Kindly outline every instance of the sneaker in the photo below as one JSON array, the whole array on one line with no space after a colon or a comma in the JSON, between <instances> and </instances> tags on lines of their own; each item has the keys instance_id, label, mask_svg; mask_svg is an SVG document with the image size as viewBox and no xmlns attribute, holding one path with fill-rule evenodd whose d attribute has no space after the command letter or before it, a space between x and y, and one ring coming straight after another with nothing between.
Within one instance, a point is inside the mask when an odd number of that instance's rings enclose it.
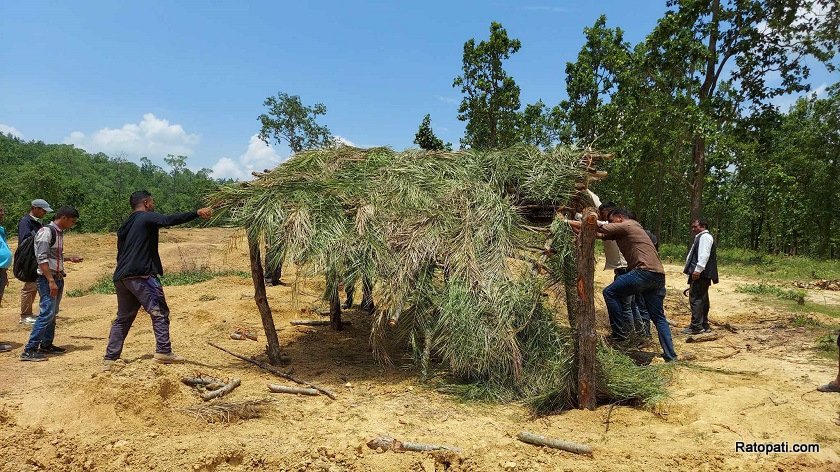
<instances>
[{"instance_id":1,"label":"sneaker","mask_svg":"<svg viewBox=\"0 0 840 472\"><path fill-rule=\"evenodd\" d=\"M34 325L36 318L32 316L24 316L26 317L21 317L19 323L20 324Z\"/></svg>"},{"instance_id":2,"label":"sneaker","mask_svg":"<svg viewBox=\"0 0 840 472\"><path fill-rule=\"evenodd\" d=\"M712 331L711 327L706 327L701 331L704 333L711 333Z\"/></svg>"},{"instance_id":3,"label":"sneaker","mask_svg":"<svg viewBox=\"0 0 840 472\"><path fill-rule=\"evenodd\" d=\"M8 344L0 344L0 352L7 352L12 350L12 346Z\"/></svg>"},{"instance_id":4,"label":"sneaker","mask_svg":"<svg viewBox=\"0 0 840 472\"><path fill-rule=\"evenodd\" d=\"M102 371L105 372L111 372L115 370L116 370L117 364L119 360L119 359L114 360L110 359L103 359L102 366Z\"/></svg>"},{"instance_id":5,"label":"sneaker","mask_svg":"<svg viewBox=\"0 0 840 472\"><path fill-rule=\"evenodd\" d=\"M153 358L155 362L163 364L181 363L185 362L186 359L173 353L155 353Z\"/></svg>"},{"instance_id":6,"label":"sneaker","mask_svg":"<svg viewBox=\"0 0 840 472\"><path fill-rule=\"evenodd\" d=\"M20 359L22 361L30 361L35 362L48 360L45 355L36 351L30 350L26 350L21 354Z\"/></svg>"},{"instance_id":7,"label":"sneaker","mask_svg":"<svg viewBox=\"0 0 840 472\"><path fill-rule=\"evenodd\" d=\"M53 344L47 345L41 345L38 350L38 352L46 354L62 354L66 352L66 349L57 346Z\"/></svg>"},{"instance_id":8,"label":"sneaker","mask_svg":"<svg viewBox=\"0 0 840 472\"><path fill-rule=\"evenodd\" d=\"M695 335L700 334L704 331L702 329L700 330L696 330L690 327L688 327L681 330L682 335L683 334L690 335Z\"/></svg>"}]
</instances>

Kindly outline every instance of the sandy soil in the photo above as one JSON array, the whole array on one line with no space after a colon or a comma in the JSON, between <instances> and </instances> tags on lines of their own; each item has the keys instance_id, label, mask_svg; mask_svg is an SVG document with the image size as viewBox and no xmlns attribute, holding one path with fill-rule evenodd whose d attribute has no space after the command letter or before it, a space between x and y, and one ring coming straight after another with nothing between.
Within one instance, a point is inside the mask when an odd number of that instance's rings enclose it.
<instances>
[{"instance_id":1,"label":"sandy soil","mask_svg":"<svg viewBox=\"0 0 840 472\"><path fill-rule=\"evenodd\" d=\"M326 327L291 327L289 319L316 316L322 286L319 281L300 280L300 294L294 298L290 287L268 287L268 293L283 346L295 375L337 391L338 399L268 394L265 383L288 383L205 344L209 340L246 355L259 355L263 342L230 340L228 334L238 325L261 331L249 279L235 276L217 278L202 284L165 289L172 311L172 334L174 350L190 360L187 364L164 366L151 362L154 342L148 317L141 311L124 350L125 367L113 374L101 373L101 359L116 303L112 294L63 299L55 341L69 352L40 363L27 363L17 360L29 331L17 323L19 282L12 281L0 312L0 340L14 344L13 352L0 354L0 471L41 470L155 470L159 471L292 470L334 471L535 470L840 470L840 428L833 423L840 411L840 394L819 394L814 388L836 375L836 362L814 356L812 344L827 328L797 328L790 325L791 315L735 291L736 284L749 282L725 277L712 291L712 318L740 328L717 341L689 345L677 334L677 352L695 356L695 360L677 367L670 400L655 411L604 405L593 411L570 411L536 419L522 406L462 402L421 382L409 366L381 367L371 358L365 313L349 310L344 318L354 323L345 332L335 332ZM169 271L191 264L248 270L244 244L231 244L231 229L179 230L162 233L162 256ZM198 371L217 376L242 378L242 386L225 398L229 401L268 399L261 418L210 424L181 410L202 403L195 392L179 380ZM113 268L115 235L70 235L66 252L86 257L84 263L69 267L66 290L85 288ZM376 435L390 435L402 440L455 445L464 451L458 456L373 451L364 444ZM523 430L594 446L592 458L520 443L515 436ZM760 454L735 452L735 442L819 443L819 453ZM680 267L669 266L668 315L683 327L689 318ZM840 304L837 297L814 293L812 298ZM609 272L598 272L599 283L610 281ZM830 322L824 315L814 315L814 319Z\"/></svg>"}]
</instances>

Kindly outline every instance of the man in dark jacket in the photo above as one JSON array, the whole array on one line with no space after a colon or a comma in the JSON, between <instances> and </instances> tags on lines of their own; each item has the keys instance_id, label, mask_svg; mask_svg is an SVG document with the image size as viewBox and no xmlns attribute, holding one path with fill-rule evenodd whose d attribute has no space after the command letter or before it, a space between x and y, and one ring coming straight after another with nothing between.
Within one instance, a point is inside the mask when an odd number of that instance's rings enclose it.
<instances>
[{"instance_id":1,"label":"man in dark jacket","mask_svg":"<svg viewBox=\"0 0 840 472\"><path fill-rule=\"evenodd\" d=\"M19 243L25 239L36 234L43 226L40 220L48 213L53 211L50 207L49 203L42 199L36 199L31 202L30 212L23 216L18 225L18 237ZM24 282L21 291L21 300L20 323L32 325L37 318L33 316L33 304L38 291L37 282Z\"/></svg>"},{"instance_id":2,"label":"man in dark jacket","mask_svg":"<svg viewBox=\"0 0 840 472\"><path fill-rule=\"evenodd\" d=\"M141 306L151 315L156 342L155 362L167 364L185 361L172 352L169 333L169 311L159 277L164 273L158 250L160 228L186 223L198 217L208 220L212 215L212 209L204 208L191 212L162 215L154 212L155 203L150 193L146 191L137 191L130 196L130 203L134 211L118 230L117 253L117 263L113 279L115 285L118 305L116 318L112 324L103 364L104 370L111 370L116 360L120 357L126 337Z\"/></svg>"},{"instance_id":3,"label":"man in dark jacket","mask_svg":"<svg viewBox=\"0 0 840 472\"><path fill-rule=\"evenodd\" d=\"M682 334L698 334L711 331L708 318L710 308L709 289L712 283L718 284L718 274L716 256L716 247L714 239L708 229L708 223L702 219L698 219L691 222L691 228L695 238L687 257L684 272L688 277L689 291L689 300L692 314L691 325L683 330Z\"/></svg>"}]
</instances>

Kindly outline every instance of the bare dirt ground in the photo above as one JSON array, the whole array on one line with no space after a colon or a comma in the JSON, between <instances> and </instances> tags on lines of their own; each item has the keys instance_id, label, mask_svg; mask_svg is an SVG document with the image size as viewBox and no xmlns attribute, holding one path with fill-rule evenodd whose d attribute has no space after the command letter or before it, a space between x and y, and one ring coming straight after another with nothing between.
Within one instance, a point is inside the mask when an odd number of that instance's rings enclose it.
<instances>
[{"instance_id":1,"label":"bare dirt ground","mask_svg":"<svg viewBox=\"0 0 840 472\"><path fill-rule=\"evenodd\" d=\"M17 360L30 330L17 324L19 282L12 280L0 312L0 341L13 343L15 350L0 355L0 470L154 470L158 471L293 470L333 471L534 470L840 470L840 427L834 424L840 410L840 394L821 394L814 388L836 376L837 362L815 356L811 346L827 328L795 328L790 322L791 314L772 308L773 299L760 304L754 296L735 293L736 284L749 282L725 277L723 282L711 289L713 319L740 328L717 341L694 344L675 334L678 353L696 358L677 367L669 400L654 412L627 406L600 406L596 411L571 411L535 418L523 406L463 402L420 381L410 366L380 367L369 352L367 315L360 311L345 312L352 325L344 331L288 325L289 319L318 317L308 310L319 307L322 284L317 280L300 280L300 294L294 298L290 287L267 288L283 348L295 375L336 391L338 400L267 393L266 383L288 383L205 344L208 340L249 356L263 352L263 339L249 279L230 275L192 286L167 287L174 350L189 360L187 364L166 366L153 363L154 340L148 316L141 311L122 353L127 365L113 374L101 373L101 360L116 304L113 294L63 299L55 341L69 352L35 364ZM248 270L245 245L231 246L232 229L178 229L163 232L161 249L165 268L174 272L185 264L208 264L215 269ZM179 380L197 371L243 381L224 401L269 399L260 418L211 424L186 414L181 409L202 403L197 394ZM70 267L65 290L87 288L114 267L115 235L70 235L66 252L86 257L85 262ZM464 451L456 458L417 453L375 452L364 443L382 433L407 441L455 445ZM532 446L515 440L522 430L594 446L593 458ZM689 319L680 267L668 265L668 316L682 327ZM760 442L818 443L820 452L765 454L735 452L735 441ZM230 340L229 333L238 325L260 332L259 342ZM598 283L608 282L612 274L599 270ZM810 295L840 308L840 300ZM814 314L814 320L837 324L824 315Z\"/></svg>"}]
</instances>

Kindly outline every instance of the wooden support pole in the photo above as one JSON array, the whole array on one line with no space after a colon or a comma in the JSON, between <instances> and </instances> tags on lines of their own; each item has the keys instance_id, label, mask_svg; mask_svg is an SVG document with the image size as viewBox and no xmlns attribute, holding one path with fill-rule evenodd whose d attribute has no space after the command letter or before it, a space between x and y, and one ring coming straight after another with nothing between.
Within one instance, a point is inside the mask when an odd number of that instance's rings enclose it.
<instances>
[{"instance_id":1,"label":"wooden support pole","mask_svg":"<svg viewBox=\"0 0 840 472\"><path fill-rule=\"evenodd\" d=\"M594 410L596 406L596 341L594 295L594 248L595 234L597 227L597 215L591 207L584 210L581 231L578 238L577 251L577 278L576 282L578 307L577 312L577 357L578 379L578 408Z\"/></svg>"},{"instance_id":2,"label":"wooden support pole","mask_svg":"<svg viewBox=\"0 0 840 472\"><path fill-rule=\"evenodd\" d=\"M328 284L330 307L330 324L332 329L338 331L343 329L341 318L341 307L337 280L328 280ZM335 275L331 276L335 278Z\"/></svg>"},{"instance_id":3,"label":"wooden support pole","mask_svg":"<svg viewBox=\"0 0 840 472\"><path fill-rule=\"evenodd\" d=\"M258 239L249 232L248 239L252 279L254 287L254 298L260 314L267 341L266 353L270 364L275 365L280 365L281 361L281 356L280 345L271 310L266 297L264 274L260 254L260 248Z\"/></svg>"}]
</instances>

